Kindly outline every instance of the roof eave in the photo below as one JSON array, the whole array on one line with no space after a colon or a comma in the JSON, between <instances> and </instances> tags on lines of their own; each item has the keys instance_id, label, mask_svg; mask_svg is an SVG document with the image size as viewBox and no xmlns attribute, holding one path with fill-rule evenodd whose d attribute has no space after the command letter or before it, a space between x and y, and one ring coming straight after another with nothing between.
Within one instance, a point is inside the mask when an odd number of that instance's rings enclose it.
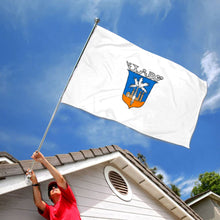
<instances>
[{"instance_id":1,"label":"roof eave","mask_svg":"<svg viewBox=\"0 0 220 220\"><path fill-rule=\"evenodd\" d=\"M180 219L190 220L197 219L202 219L198 216L195 217L191 216L196 214L192 212L191 214L186 210L157 185L156 185L154 181L147 176L145 175L134 165L126 158L121 155L119 157L110 162L115 165L119 168L123 170L123 172L131 178L142 188L146 191L158 201L161 203L167 208L176 216ZM181 205L186 206L186 203ZM179 201L183 202L181 199Z\"/></svg>"},{"instance_id":2,"label":"roof eave","mask_svg":"<svg viewBox=\"0 0 220 220\"><path fill-rule=\"evenodd\" d=\"M216 200L219 201L220 201L220 196L216 194L211 191L207 192L207 193L203 195L188 203L189 206L193 206L192 205L197 203L202 200L208 197L212 197L211 198Z\"/></svg>"},{"instance_id":3,"label":"roof eave","mask_svg":"<svg viewBox=\"0 0 220 220\"><path fill-rule=\"evenodd\" d=\"M70 163L66 164L56 167L59 172L63 175L67 175L67 174L81 170L104 162L110 161L116 158L117 157L119 157L120 153L118 152L113 152L115 153L103 155L102 157L97 157L91 158L87 160L78 161L77 163ZM31 182L27 180L26 176L23 174L18 174L20 175L15 175L6 177L0 181L0 189L1 187L0 195L3 194L23 188L27 187L27 186L31 185ZM39 182L40 183L53 178L47 169L39 169L41 170L36 170L35 173Z\"/></svg>"}]
</instances>

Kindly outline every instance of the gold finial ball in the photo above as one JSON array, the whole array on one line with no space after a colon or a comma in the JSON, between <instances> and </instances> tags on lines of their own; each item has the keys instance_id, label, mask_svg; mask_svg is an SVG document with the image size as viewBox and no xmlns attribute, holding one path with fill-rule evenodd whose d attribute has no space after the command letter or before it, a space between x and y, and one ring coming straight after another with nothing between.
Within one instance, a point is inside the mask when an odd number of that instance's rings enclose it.
<instances>
[{"instance_id":1,"label":"gold finial ball","mask_svg":"<svg viewBox=\"0 0 220 220\"><path fill-rule=\"evenodd\" d=\"M99 18L95 18L95 22L98 23L100 22L100 19Z\"/></svg>"}]
</instances>

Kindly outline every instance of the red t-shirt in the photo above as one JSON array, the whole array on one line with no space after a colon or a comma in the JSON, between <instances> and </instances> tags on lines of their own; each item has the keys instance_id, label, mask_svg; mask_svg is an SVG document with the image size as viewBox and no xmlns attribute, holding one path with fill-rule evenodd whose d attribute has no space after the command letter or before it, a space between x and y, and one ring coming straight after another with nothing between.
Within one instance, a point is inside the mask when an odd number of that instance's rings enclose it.
<instances>
[{"instance_id":1,"label":"red t-shirt","mask_svg":"<svg viewBox=\"0 0 220 220\"><path fill-rule=\"evenodd\" d=\"M67 185L67 189L65 190L62 188L58 186L61 192L61 196L58 202L53 206L46 204L46 207L44 212L41 212L39 209L39 212L42 216L48 220L81 220L79 210L78 210L75 197L69 185Z\"/></svg>"}]
</instances>

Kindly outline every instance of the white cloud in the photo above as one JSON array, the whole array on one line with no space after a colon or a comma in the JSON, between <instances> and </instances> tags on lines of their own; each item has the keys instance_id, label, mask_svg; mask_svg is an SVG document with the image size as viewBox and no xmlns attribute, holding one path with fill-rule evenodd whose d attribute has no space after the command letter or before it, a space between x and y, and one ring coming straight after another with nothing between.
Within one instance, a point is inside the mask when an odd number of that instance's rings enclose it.
<instances>
[{"instance_id":1,"label":"white cloud","mask_svg":"<svg viewBox=\"0 0 220 220\"><path fill-rule=\"evenodd\" d=\"M33 148L37 149L39 145L41 139L39 137L32 135L27 134L19 133L16 131L0 131L0 141L2 145L5 145L6 149L16 147L16 148L20 146L25 147ZM55 144L51 142L45 142L44 147L48 149L53 149L58 146Z\"/></svg>"},{"instance_id":2,"label":"white cloud","mask_svg":"<svg viewBox=\"0 0 220 220\"><path fill-rule=\"evenodd\" d=\"M220 88L219 90L220 84L220 63L217 55L216 52L212 52L206 51L208 52L205 52L201 60L201 67L203 71L203 75L205 75L207 79L208 87L208 93L203 105L202 110L202 112L209 110L213 111L220 107Z\"/></svg>"},{"instance_id":3,"label":"white cloud","mask_svg":"<svg viewBox=\"0 0 220 220\"><path fill-rule=\"evenodd\" d=\"M216 111L220 106L220 76L220 63L219 59L220 51L220 46L219 42L220 34L219 28L220 22L219 16L220 4L220 0L213 0L211 5L209 1L202 1L197 0L193 1L185 1L186 9L186 14L184 24L188 35L187 37L188 41L186 45L188 44L189 55L187 59L192 63L192 66L197 65L197 60L201 59L201 69L203 72L203 76L206 77L208 85L208 92L203 104L202 109L202 113Z\"/></svg>"},{"instance_id":4,"label":"white cloud","mask_svg":"<svg viewBox=\"0 0 220 220\"><path fill-rule=\"evenodd\" d=\"M92 143L95 146L104 146L114 144L116 144L120 146L126 146L128 142L130 146L133 145L141 145L145 147L149 147L149 142L148 138L132 130L123 125L113 122L102 119L96 119L95 121L88 117L84 118L85 117L81 118L87 121L85 122L81 122L77 130L77 132L78 136L83 135L84 139L86 138L88 141L88 143ZM87 132L86 137L85 135L85 131Z\"/></svg>"},{"instance_id":5,"label":"white cloud","mask_svg":"<svg viewBox=\"0 0 220 220\"><path fill-rule=\"evenodd\" d=\"M178 184L178 186L181 190L181 193L182 197L190 197L191 192L194 186L194 184L198 178L194 178L185 180L183 178L183 181Z\"/></svg>"},{"instance_id":6,"label":"white cloud","mask_svg":"<svg viewBox=\"0 0 220 220\"><path fill-rule=\"evenodd\" d=\"M217 94L211 95L213 96L207 97L207 98L204 102L202 109L202 112L209 111L213 111L219 108L220 106L220 90L219 90L215 93Z\"/></svg>"},{"instance_id":7,"label":"white cloud","mask_svg":"<svg viewBox=\"0 0 220 220\"><path fill-rule=\"evenodd\" d=\"M161 174L163 177L163 181L166 185L170 185L168 184L172 183L170 175L165 171L161 168L157 166L156 165L157 169L157 173L155 174Z\"/></svg>"},{"instance_id":8,"label":"white cloud","mask_svg":"<svg viewBox=\"0 0 220 220\"><path fill-rule=\"evenodd\" d=\"M181 193L181 197L184 199L189 198L192 190L194 186L195 181L199 179L198 178L194 178L186 179L186 177L182 176L182 175L176 178L175 178L167 173L166 171L161 168L157 166L156 165L157 169L157 174L162 174L164 178L163 181L166 185L170 186L170 184L174 184L179 188Z\"/></svg>"},{"instance_id":9,"label":"white cloud","mask_svg":"<svg viewBox=\"0 0 220 220\"><path fill-rule=\"evenodd\" d=\"M216 52L212 52L206 51L208 52L205 52L202 59L201 60L201 67L203 71L203 74L206 75L207 79L207 82L209 87L218 80L218 79L220 75L220 71L219 60L217 56Z\"/></svg>"},{"instance_id":10,"label":"white cloud","mask_svg":"<svg viewBox=\"0 0 220 220\"><path fill-rule=\"evenodd\" d=\"M177 179L173 180L173 184L177 184L184 180L184 177L182 176L178 177Z\"/></svg>"},{"instance_id":11,"label":"white cloud","mask_svg":"<svg viewBox=\"0 0 220 220\"><path fill-rule=\"evenodd\" d=\"M83 0L85 1L81 1L82 5L81 18L82 20L90 22L93 21L94 18L99 17L104 20L108 21L112 21L110 22L113 23L118 20L118 18L120 15L121 6L122 6L124 1L122 0L94 0L96 1L90 0ZM75 8L72 9L75 11Z\"/></svg>"},{"instance_id":12,"label":"white cloud","mask_svg":"<svg viewBox=\"0 0 220 220\"><path fill-rule=\"evenodd\" d=\"M140 0L142 1L137 1L137 4L140 5L140 10L141 14L156 14L158 16L159 14L163 14L162 16L163 20L165 18L172 7L171 0Z\"/></svg>"},{"instance_id":13,"label":"white cloud","mask_svg":"<svg viewBox=\"0 0 220 220\"><path fill-rule=\"evenodd\" d=\"M212 50L215 48L219 48L219 35L220 37L219 26L220 22L219 17L220 1L218 0L213 0L211 5L209 1L205 1L195 0L193 1L186 1L185 3L187 7L187 14L185 17L185 22L187 23L188 27L187 29L190 36L190 38L193 42L195 44L193 45L198 44L200 48L209 48L207 49Z\"/></svg>"},{"instance_id":14,"label":"white cloud","mask_svg":"<svg viewBox=\"0 0 220 220\"><path fill-rule=\"evenodd\" d=\"M183 178L183 181L178 184L177 186L181 189L181 193L182 197L187 198L185 199L189 198L193 188L194 188L195 184L195 182L199 181L198 180L198 176L200 175L195 176L197 177L188 178L190 179ZM218 170L214 172L219 173L220 173L220 170Z\"/></svg>"},{"instance_id":15,"label":"white cloud","mask_svg":"<svg viewBox=\"0 0 220 220\"><path fill-rule=\"evenodd\" d=\"M180 190L181 194L181 198L184 199L188 199L191 195L192 190L195 185L195 182L199 180L198 179L199 174L188 178L183 175L180 176L176 178L167 173L166 171L161 168L157 166L156 165L157 169L157 174L162 174L164 178L163 181L167 186L170 186L170 184L175 184ZM216 173L220 173L220 170L217 170Z\"/></svg>"},{"instance_id":16,"label":"white cloud","mask_svg":"<svg viewBox=\"0 0 220 220\"><path fill-rule=\"evenodd\" d=\"M70 20L73 22L79 19L90 23L93 22L94 18L99 17L106 22L108 22L115 30L121 14L121 10L126 8L127 4L131 5L142 15L150 14L154 14L158 16L162 14L162 18L165 18L170 10L172 5L170 0L141 0L136 2L132 0L129 1L125 0L83 0L75 1L63 0L62 3L58 0L48 1L40 0L32 2L25 0L8 0L1 3L0 10L4 12L4 14L10 22L15 29L19 25L26 26L34 21L36 21L54 13L61 13L63 18Z\"/></svg>"},{"instance_id":17,"label":"white cloud","mask_svg":"<svg viewBox=\"0 0 220 220\"><path fill-rule=\"evenodd\" d=\"M79 19L87 22L91 22L95 17L100 16L104 19L108 20L112 20L117 19L116 15L118 15L117 11L120 11L120 7L124 0L85 0L75 1L63 0L62 3L58 0L48 1L38 0L40 1L31 2L27 0L8 0L1 3L0 10L4 12L4 14L14 27L20 24L24 26L28 25L31 22L37 20L54 13L61 13L63 17L74 22L74 17L77 21Z\"/></svg>"}]
</instances>

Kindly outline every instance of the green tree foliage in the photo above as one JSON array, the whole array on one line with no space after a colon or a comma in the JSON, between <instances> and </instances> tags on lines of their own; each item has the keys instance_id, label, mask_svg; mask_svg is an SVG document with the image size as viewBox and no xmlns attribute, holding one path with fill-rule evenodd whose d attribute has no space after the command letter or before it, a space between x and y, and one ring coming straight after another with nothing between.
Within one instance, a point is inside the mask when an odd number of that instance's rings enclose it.
<instances>
[{"instance_id":1,"label":"green tree foliage","mask_svg":"<svg viewBox=\"0 0 220 220\"><path fill-rule=\"evenodd\" d=\"M163 175L162 174L158 174L156 175L157 172L157 167L151 168L150 169L146 161L146 158L143 154L139 153L138 152L137 157L141 163L151 170L152 173L154 174L161 180L163 180Z\"/></svg>"},{"instance_id":2,"label":"green tree foliage","mask_svg":"<svg viewBox=\"0 0 220 220\"><path fill-rule=\"evenodd\" d=\"M164 178L162 174L157 174L157 177L161 180L163 181Z\"/></svg>"},{"instance_id":3,"label":"green tree foliage","mask_svg":"<svg viewBox=\"0 0 220 220\"><path fill-rule=\"evenodd\" d=\"M198 179L199 180L195 182L195 185L193 189L192 188L191 196L194 196L203 192L210 190L215 193L219 195L220 195L220 175L218 173L214 172L205 172L204 174L200 174Z\"/></svg>"},{"instance_id":4,"label":"green tree foliage","mask_svg":"<svg viewBox=\"0 0 220 220\"><path fill-rule=\"evenodd\" d=\"M158 174L156 175L157 171L157 167L153 167L155 168L150 168L151 172L157 176L159 179L163 181L164 178L162 174Z\"/></svg>"},{"instance_id":5,"label":"green tree foliage","mask_svg":"<svg viewBox=\"0 0 220 220\"><path fill-rule=\"evenodd\" d=\"M149 168L149 167L146 161L146 157L143 154L139 153L138 152L137 157L143 165L144 165L151 170L151 172L157 176L162 182L164 178L162 174L157 174L158 169L156 168L158 167ZM170 187L173 192L177 194L175 195L181 196L180 190L176 185L172 184L170 184Z\"/></svg>"},{"instance_id":6,"label":"green tree foliage","mask_svg":"<svg viewBox=\"0 0 220 220\"><path fill-rule=\"evenodd\" d=\"M172 184L170 184L171 189L174 193L180 197L181 195L180 190L176 185Z\"/></svg>"},{"instance_id":7,"label":"green tree foliage","mask_svg":"<svg viewBox=\"0 0 220 220\"><path fill-rule=\"evenodd\" d=\"M140 161L141 163L147 167L148 167L148 165L146 161L146 157L142 154L138 153L137 156L137 157Z\"/></svg>"}]
</instances>

